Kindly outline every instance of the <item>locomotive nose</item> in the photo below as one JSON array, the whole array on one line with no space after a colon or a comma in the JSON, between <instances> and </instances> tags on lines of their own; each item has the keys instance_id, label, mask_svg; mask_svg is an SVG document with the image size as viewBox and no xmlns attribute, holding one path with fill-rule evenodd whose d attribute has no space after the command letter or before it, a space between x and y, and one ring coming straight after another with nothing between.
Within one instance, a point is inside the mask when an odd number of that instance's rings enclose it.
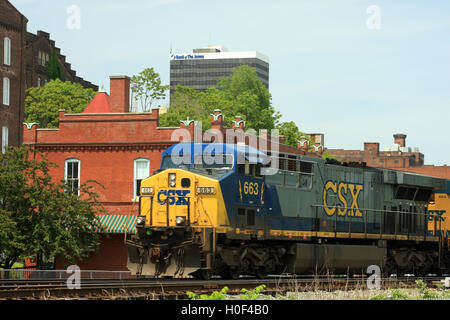
<instances>
[{"instance_id":1,"label":"locomotive nose","mask_svg":"<svg viewBox=\"0 0 450 320\"><path fill-rule=\"evenodd\" d=\"M147 206L147 214L149 217L148 221L151 226L182 227L191 225L191 213L193 209L193 187L191 183L192 176L189 172L176 169L165 171L144 182L146 186L151 184L154 191L154 195Z\"/></svg>"}]
</instances>

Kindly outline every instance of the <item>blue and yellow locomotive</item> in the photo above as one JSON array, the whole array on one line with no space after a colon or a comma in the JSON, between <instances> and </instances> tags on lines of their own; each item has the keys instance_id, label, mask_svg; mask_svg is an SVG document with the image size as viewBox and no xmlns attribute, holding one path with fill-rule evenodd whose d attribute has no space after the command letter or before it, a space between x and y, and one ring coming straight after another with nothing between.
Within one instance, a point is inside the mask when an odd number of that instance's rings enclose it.
<instances>
[{"instance_id":1,"label":"blue and yellow locomotive","mask_svg":"<svg viewBox=\"0 0 450 320\"><path fill-rule=\"evenodd\" d=\"M160 171L141 182L136 234L127 236L128 267L134 274L183 277L187 275L207 279L216 274L226 278L236 278L244 274L263 278L270 274L294 273L299 274L364 272L369 265L377 265L386 273L424 273L446 267L445 245L437 233L428 235L427 205L433 190L442 189L446 180L414 174L347 164L331 163L322 159L302 155L278 153L264 153L248 146L224 144L208 144L180 143L164 151Z\"/></svg>"}]
</instances>

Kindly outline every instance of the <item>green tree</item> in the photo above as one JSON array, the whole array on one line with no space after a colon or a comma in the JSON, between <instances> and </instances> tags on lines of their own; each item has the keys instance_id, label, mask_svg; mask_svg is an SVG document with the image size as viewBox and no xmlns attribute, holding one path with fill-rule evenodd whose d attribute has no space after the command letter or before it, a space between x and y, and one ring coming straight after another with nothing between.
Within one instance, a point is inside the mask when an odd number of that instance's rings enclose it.
<instances>
[{"instance_id":1,"label":"green tree","mask_svg":"<svg viewBox=\"0 0 450 320\"><path fill-rule=\"evenodd\" d=\"M175 91L173 101L171 106L166 114L162 114L160 118L160 126L166 127L173 126L179 126L180 120L191 119L197 121L202 121L202 129L208 129L211 127L209 114L213 112L216 104L211 104L205 103L206 99L211 96L206 94L205 92L201 92L195 89L178 85Z\"/></svg>"},{"instance_id":2,"label":"green tree","mask_svg":"<svg viewBox=\"0 0 450 320\"><path fill-rule=\"evenodd\" d=\"M52 55L51 55L47 65L47 69L49 80L53 80L57 79L64 80L62 69L58 61L57 52L53 51Z\"/></svg>"},{"instance_id":3,"label":"green tree","mask_svg":"<svg viewBox=\"0 0 450 320\"><path fill-rule=\"evenodd\" d=\"M273 107L271 101L272 97L268 89L263 84L261 80L257 77L255 69L246 65L242 65L234 70L231 77L226 77L219 80L217 88L221 91L223 99L227 100L230 103L223 108L226 113L232 115L243 115L246 121L248 128L253 128L258 132L259 129L266 129L270 130L275 128L281 115Z\"/></svg>"},{"instance_id":4,"label":"green tree","mask_svg":"<svg viewBox=\"0 0 450 320\"><path fill-rule=\"evenodd\" d=\"M64 183L54 183L49 173L50 168L57 166L47 161L43 155L41 161L31 160L29 150L25 147L17 148L9 147L5 154L0 154L0 215L0 267L10 269L16 261L32 254L37 254L39 268L42 264L42 255L50 258L61 257L72 263L85 258L98 247L99 235L96 231L103 231L100 223L94 214L105 211L98 201L98 195L93 191L94 186L89 182L80 186L80 196L74 195Z\"/></svg>"},{"instance_id":5,"label":"green tree","mask_svg":"<svg viewBox=\"0 0 450 320\"><path fill-rule=\"evenodd\" d=\"M247 65L243 65L235 69L230 77L226 77L219 80L217 86L209 88L204 92L200 92L194 89L184 87L179 85L176 89L171 106L168 110L168 113L161 116L161 125L178 126L180 120L190 119L201 120L203 125L203 129L208 129L210 126L209 115L215 109L219 108L225 116L225 124L229 126L231 125L230 121L237 115L241 115L246 121L247 128L251 128L257 131L260 129L274 129L277 125L280 114L274 108L271 103L271 96L268 90L257 76L255 70Z\"/></svg>"},{"instance_id":6,"label":"green tree","mask_svg":"<svg viewBox=\"0 0 450 320\"><path fill-rule=\"evenodd\" d=\"M67 81L56 80L52 80L42 87L35 87L27 89L27 96L25 100L25 121L29 123L34 122L38 123L41 128L54 128L58 127L59 117L59 110L63 109L70 113L81 113L95 96L96 92L91 89L85 89L80 84Z\"/></svg>"},{"instance_id":7,"label":"green tree","mask_svg":"<svg viewBox=\"0 0 450 320\"><path fill-rule=\"evenodd\" d=\"M161 80L159 74L155 72L153 68L146 68L137 75L132 76L131 81L131 88L133 92L134 96L139 102L140 107L143 112L150 112L154 104L158 101L165 98L166 94L164 93L169 89L170 85L161 85Z\"/></svg>"},{"instance_id":8,"label":"green tree","mask_svg":"<svg viewBox=\"0 0 450 320\"><path fill-rule=\"evenodd\" d=\"M292 146L297 147L297 142L300 140L301 136L305 136L308 141L308 145L310 146L311 144L310 137L306 134L301 132L293 120L289 122L284 122L279 125L278 126L279 134L285 136L285 144Z\"/></svg>"}]
</instances>

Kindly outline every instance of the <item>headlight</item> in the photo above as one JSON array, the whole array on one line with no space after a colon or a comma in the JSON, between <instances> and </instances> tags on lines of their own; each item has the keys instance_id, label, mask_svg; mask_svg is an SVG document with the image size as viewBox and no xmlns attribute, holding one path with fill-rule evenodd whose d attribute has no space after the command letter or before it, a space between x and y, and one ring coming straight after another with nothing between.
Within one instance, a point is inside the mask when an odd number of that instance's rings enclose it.
<instances>
[{"instance_id":1,"label":"headlight","mask_svg":"<svg viewBox=\"0 0 450 320\"><path fill-rule=\"evenodd\" d=\"M199 194L214 194L215 192L215 188L213 187L197 187L196 191L198 195Z\"/></svg>"},{"instance_id":2,"label":"headlight","mask_svg":"<svg viewBox=\"0 0 450 320\"><path fill-rule=\"evenodd\" d=\"M175 187L176 185L176 174L174 173L170 173L169 176L169 187Z\"/></svg>"},{"instance_id":3,"label":"headlight","mask_svg":"<svg viewBox=\"0 0 450 320\"><path fill-rule=\"evenodd\" d=\"M141 225L145 224L145 217L141 216L138 216L136 221L137 223L137 225Z\"/></svg>"},{"instance_id":4,"label":"headlight","mask_svg":"<svg viewBox=\"0 0 450 320\"><path fill-rule=\"evenodd\" d=\"M181 216L177 216L176 219L176 224L177 226L181 226L185 225L185 217Z\"/></svg>"},{"instance_id":5,"label":"headlight","mask_svg":"<svg viewBox=\"0 0 450 320\"><path fill-rule=\"evenodd\" d=\"M152 195L154 192L153 187L142 187L141 190L141 195L147 194Z\"/></svg>"}]
</instances>

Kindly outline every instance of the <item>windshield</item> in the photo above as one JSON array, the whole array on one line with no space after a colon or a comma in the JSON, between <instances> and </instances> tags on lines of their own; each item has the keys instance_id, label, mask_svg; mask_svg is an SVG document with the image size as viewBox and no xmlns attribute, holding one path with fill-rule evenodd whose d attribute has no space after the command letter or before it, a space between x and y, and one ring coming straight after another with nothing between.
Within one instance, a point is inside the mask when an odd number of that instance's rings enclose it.
<instances>
[{"instance_id":1,"label":"windshield","mask_svg":"<svg viewBox=\"0 0 450 320\"><path fill-rule=\"evenodd\" d=\"M218 171L228 171L233 169L234 161L233 155L229 154L214 155L206 154L201 155L196 155L194 163L190 163L192 159L191 157L186 157L189 158L189 163L186 163L186 161L181 161L183 158L172 158L172 156L166 156L163 158L162 165L161 169L164 170L170 168L178 168L193 171L208 171L207 173L210 174L209 171L217 171L216 173L220 173ZM179 164L180 161L182 162Z\"/></svg>"}]
</instances>

